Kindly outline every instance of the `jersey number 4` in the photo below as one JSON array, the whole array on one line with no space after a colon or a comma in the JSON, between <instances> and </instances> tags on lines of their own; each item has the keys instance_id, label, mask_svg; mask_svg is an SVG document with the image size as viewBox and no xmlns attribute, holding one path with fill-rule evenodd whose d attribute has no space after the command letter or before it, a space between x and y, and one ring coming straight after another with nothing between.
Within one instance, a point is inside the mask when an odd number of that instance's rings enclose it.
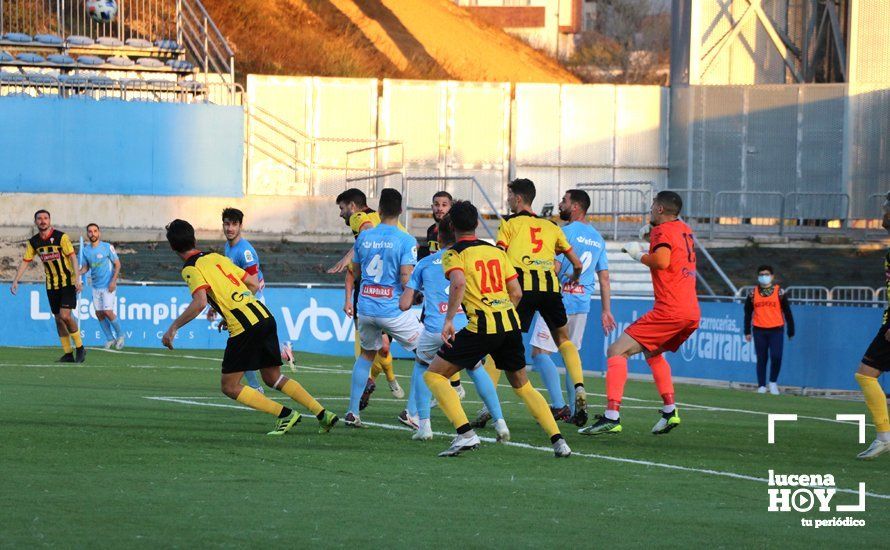
<instances>
[{"instance_id":1,"label":"jersey number 4","mask_svg":"<svg viewBox=\"0 0 890 550\"><path fill-rule=\"evenodd\" d=\"M487 262L481 260L475 261L475 267L481 276L480 289L482 293L489 294L503 291L503 281L500 264L498 260L494 259Z\"/></svg>"},{"instance_id":2,"label":"jersey number 4","mask_svg":"<svg viewBox=\"0 0 890 550\"><path fill-rule=\"evenodd\" d=\"M382 256L378 254L373 256L366 269L368 275L372 277L375 283L379 283L383 275L383 262L381 257Z\"/></svg>"}]
</instances>

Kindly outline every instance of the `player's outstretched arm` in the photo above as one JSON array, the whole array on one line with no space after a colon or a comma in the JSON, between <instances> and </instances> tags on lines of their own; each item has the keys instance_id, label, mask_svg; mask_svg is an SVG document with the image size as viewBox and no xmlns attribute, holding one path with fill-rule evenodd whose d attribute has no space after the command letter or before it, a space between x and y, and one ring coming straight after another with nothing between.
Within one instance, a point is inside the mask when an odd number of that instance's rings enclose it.
<instances>
[{"instance_id":1,"label":"player's outstretched arm","mask_svg":"<svg viewBox=\"0 0 890 550\"><path fill-rule=\"evenodd\" d=\"M660 247L651 254L644 254L640 259L641 263L655 270L667 269L670 265L671 253L670 249L666 247Z\"/></svg>"},{"instance_id":2,"label":"player's outstretched arm","mask_svg":"<svg viewBox=\"0 0 890 550\"><path fill-rule=\"evenodd\" d=\"M326 271L331 274L343 272L349 266L353 259L354 250L351 247L348 252L344 256L344 257Z\"/></svg>"},{"instance_id":3,"label":"player's outstretched arm","mask_svg":"<svg viewBox=\"0 0 890 550\"><path fill-rule=\"evenodd\" d=\"M75 274L80 272L80 268L77 256L75 252L68 254L72 264L72 270ZM74 281L74 285L77 292L80 292L82 289L82 284L81 277L77 276Z\"/></svg>"},{"instance_id":4,"label":"player's outstretched arm","mask_svg":"<svg viewBox=\"0 0 890 550\"><path fill-rule=\"evenodd\" d=\"M572 282L577 282L582 274L583 269L583 265L574 250L570 249L564 252L565 258L569 260L573 267L573 273L571 278Z\"/></svg>"},{"instance_id":5,"label":"player's outstretched arm","mask_svg":"<svg viewBox=\"0 0 890 550\"><path fill-rule=\"evenodd\" d=\"M400 265L400 276L401 284L404 289L410 280L412 274L414 270L414 265Z\"/></svg>"},{"instance_id":6,"label":"player's outstretched arm","mask_svg":"<svg viewBox=\"0 0 890 550\"><path fill-rule=\"evenodd\" d=\"M30 264L32 262L24 260L21 260L11 285L10 290L13 295L17 294L18 283L24 273Z\"/></svg>"},{"instance_id":7,"label":"player's outstretched arm","mask_svg":"<svg viewBox=\"0 0 890 550\"><path fill-rule=\"evenodd\" d=\"M611 312L611 298L610 279L608 270L602 270L597 272L600 289L601 299L601 318L604 334L608 334L617 327L615 320Z\"/></svg>"},{"instance_id":8,"label":"player's outstretched arm","mask_svg":"<svg viewBox=\"0 0 890 550\"><path fill-rule=\"evenodd\" d=\"M171 350L174 349L173 344L178 329L187 324L197 317L207 305L207 296L205 288L200 288L193 293L192 300L187 308L176 318L162 337L162 344Z\"/></svg>"},{"instance_id":9,"label":"player's outstretched arm","mask_svg":"<svg viewBox=\"0 0 890 550\"><path fill-rule=\"evenodd\" d=\"M260 290L260 286L258 276L257 274L247 274L243 281L251 292L255 294Z\"/></svg>"},{"instance_id":10,"label":"player's outstretched arm","mask_svg":"<svg viewBox=\"0 0 890 550\"><path fill-rule=\"evenodd\" d=\"M507 282L507 289L509 297L514 306L517 307L522 297L522 289L517 279L513 278Z\"/></svg>"},{"instance_id":11,"label":"player's outstretched arm","mask_svg":"<svg viewBox=\"0 0 890 550\"><path fill-rule=\"evenodd\" d=\"M108 288L109 292L115 292L118 278L120 273L121 267L121 263L119 259L114 259L114 269L112 277ZM85 270L89 267L84 266Z\"/></svg>"}]
</instances>

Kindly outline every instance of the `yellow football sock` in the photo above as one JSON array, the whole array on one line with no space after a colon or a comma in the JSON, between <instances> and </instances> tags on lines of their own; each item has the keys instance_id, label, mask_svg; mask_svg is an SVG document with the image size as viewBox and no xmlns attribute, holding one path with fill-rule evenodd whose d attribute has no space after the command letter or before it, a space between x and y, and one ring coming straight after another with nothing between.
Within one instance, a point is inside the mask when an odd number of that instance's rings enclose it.
<instances>
[{"instance_id":1,"label":"yellow football sock","mask_svg":"<svg viewBox=\"0 0 890 550\"><path fill-rule=\"evenodd\" d=\"M460 384L461 379L460 374L459 372L458 372L449 379L451 383L457 382L455 383Z\"/></svg>"},{"instance_id":2,"label":"yellow football sock","mask_svg":"<svg viewBox=\"0 0 890 550\"><path fill-rule=\"evenodd\" d=\"M570 340L566 340L560 345L558 349L566 366L566 370L569 375L572 382L575 385L584 383L583 376L582 365L580 355L575 345Z\"/></svg>"},{"instance_id":3,"label":"yellow football sock","mask_svg":"<svg viewBox=\"0 0 890 550\"><path fill-rule=\"evenodd\" d=\"M495 360L489 355L484 365L486 371L492 380L492 381L496 388L498 384L501 376L501 371L496 368Z\"/></svg>"},{"instance_id":4,"label":"yellow football sock","mask_svg":"<svg viewBox=\"0 0 890 550\"><path fill-rule=\"evenodd\" d=\"M74 332L69 334L70 337L73 342L75 348L78 348L83 346L83 344L80 332L78 330Z\"/></svg>"},{"instance_id":5,"label":"yellow football sock","mask_svg":"<svg viewBox=\"0 0 890 550\"><path fill-rule=\"evenodd\" d=\"M355 332L354 349L355 357L357 358L360 354L361 352L360 341L357 330Z\"/></svg>"},{"instance_id":6,"label":"yellow football sock","mask_svg":"<svg viewBox=\"0 0 890 550\"><path fill-rule=\"evenodd\" d=\"M393 358L391 353L389 353L384 356L378 353L378 355L380 358L380 366L386 377L387 381L391 382L395 380L396 378L393 367Z\"/></svg>"},{"instance_id":7,"label":"yellow football sock","mask_svg":"<svg viewBox=\"0 0 890 550\"><path fill-rule=\"evenodd\" d=\"M376 380L379 375L383 372L383 368L381 364L381 357L379 353L374 357L369 375L370 380Z\"/></svg>"},{"instance_id":8,"label":"yellow football sock","mask_svg":"<svg viewBox=\"0 0 890 550\"><path fill-rule=\"evenodd\" d=\"M60 336L59 339L64 352L65 354L71 353L73 349L71 343L69 336Z\"/></svg>"},{"instance_id":9,"label":"yellow football sock","mask_svg":"<svg viewBox=\"0 0 890 550\"><path fill-rule=\"evenodd\" d=\"M235 400L254 409L260 411L277 416L279 416L284 408L282 405L266 397L258 391L248 386L244 386Z\"/></svg>"},{"instance_id":10,"label":"yellow football sock","mask_svg":"<svg viewBox=\"0 0 890 550\"><path fill-rule=\"evenodd\" d=\"M520 388L514 388L514 391L525 403L532 415L540 425L551 437L560 433L559 429L547 402L539 392L527 381L526 384Z\"/></svg>"},{"instance_id":11,"label":"yellow football sock","mask_svg":"<svg viewBox=\"0 0 890 550\"><path fill-rule=\"evenodd\" d=\"M324 407L316 400L296 381L292 379L288 379L278 390L287 395L301 405L307 408L316 416L324 410Z\"/></svg>"},{"instance_id":12,"label":"yellow football sock","mask_svg":"<svg viewBox=\"0 0 890 550\"><path fill-rule=\"evenodd\" d=\"M890 418L888 418L888 413L887 398L877 378L855 373L855 378L861 387L865 400L866 405L870 412L875 425L877 432L890 432Z\"/></svg>"},{"instance_id":13,"label":"yellow football sock","mask_svg":"<svg viewBox=\"0 0 890 550\"><path fill-rule=\"evenodd\" d=\"M424 380L437 401L438 405L452 423L455 428L459 428L464 425L468 424L468 419L461 405L460 400L455 390L450 384L449 380L443 376L429 371L424 372Z\"/></svg>"}]
</instances>

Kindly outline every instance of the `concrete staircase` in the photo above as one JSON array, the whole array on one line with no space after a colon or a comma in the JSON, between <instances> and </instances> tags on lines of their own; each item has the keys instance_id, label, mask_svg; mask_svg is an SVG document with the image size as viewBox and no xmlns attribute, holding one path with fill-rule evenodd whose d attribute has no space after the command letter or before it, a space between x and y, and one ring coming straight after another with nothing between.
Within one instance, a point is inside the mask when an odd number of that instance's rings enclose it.
<instances>
[{"instance_id":1,"label":"concrete staircase","mask_svg":"<svg viewBox=\"0 0 890 550\"><path fill-rule=\"evenodd\" d=\"M620 250L625 241L606 241L606 250L609 263L610 284L613 295L653 296L653 292L650 271L646 266L632 259L625 253Z\"/></svg>"}]
</instances>

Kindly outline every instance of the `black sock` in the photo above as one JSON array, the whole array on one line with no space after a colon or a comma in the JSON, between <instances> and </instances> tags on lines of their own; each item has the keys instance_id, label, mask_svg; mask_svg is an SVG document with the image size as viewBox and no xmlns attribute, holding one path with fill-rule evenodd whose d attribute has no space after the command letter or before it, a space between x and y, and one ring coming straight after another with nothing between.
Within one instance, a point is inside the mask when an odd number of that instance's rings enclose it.
<instances>
[{"instance_id":1,"label":"black sock","mask_svg":"<svg viewBox=\"0 0 890 550\"><path fill-rule=\"evenodd\" d=\"M450 381L451 386L454 387L458 387L461 385L461 381L459 380L455 380L457 381Z\"/></svg>"},{"instance_id":2,"label":"black sock","mask_svg":"<svg viewBox=\"0 0 890 550\"><path fill-rule=\"evenodd\" d=\"M278 418L284 418L288 416L293 412L292 409L285 407L284 406L282 410L278 416Z\"/></svg>"},{"instance_id":3,"label":"black sock","mask_svg":"<svg viewBox=\"0 0 890 550\"><path fill-rule=\"evenodd\" d=\"M574 384L574 386L575 390L576 389L580 387L582 388L584 387L583 383L578 383Z\"/></svg>"},{"instance_id":4,"label":"black sock","mask_svg":"<svg viewBox=\"0 0 890 550\"><path fill-rule=\"evenodd\" d=\"M550 437L551 444L555 444L558 441L565 438L560 434L556 434Z\"/></svg>"},{"instance_id":5,"label":"black sock","mask_svg":"<svg viewBox=\"0 0 890 550\"><path fill-rule=\"evenodd\" d=\"M469 423L467 423L457 428L456 432L460 435L462 435L470 431L472 431L472 429Z\"/></svg>"},{"instance_id":6,"label":"black sock","mask_svg":"<svg viewBox=\"0 0 890 550\"><path fill-rule=\"evenodd\" d=\"M325 415L326 409L322 409L316 416L317 419L319 420L323 420Z\"/></svg>"}]
</instances>

